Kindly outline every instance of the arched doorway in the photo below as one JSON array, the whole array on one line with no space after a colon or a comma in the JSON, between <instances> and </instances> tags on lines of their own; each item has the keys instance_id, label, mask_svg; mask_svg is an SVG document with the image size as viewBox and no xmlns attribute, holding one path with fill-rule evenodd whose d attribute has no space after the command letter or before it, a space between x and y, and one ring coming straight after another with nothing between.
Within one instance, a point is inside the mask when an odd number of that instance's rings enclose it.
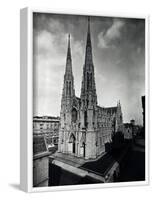
<instances>
[{"instance_id":1,"label":"arched doorway","mask_svg":"<svg viewBox=\"0 0 153 200\"><path fill-rule=\"evenodd\" d=\"M76 152L76 139L73 133L72 135L71 133L70 140L69 142L71 143L71 151L74 155Z\"/></svg>"}]
</instances>

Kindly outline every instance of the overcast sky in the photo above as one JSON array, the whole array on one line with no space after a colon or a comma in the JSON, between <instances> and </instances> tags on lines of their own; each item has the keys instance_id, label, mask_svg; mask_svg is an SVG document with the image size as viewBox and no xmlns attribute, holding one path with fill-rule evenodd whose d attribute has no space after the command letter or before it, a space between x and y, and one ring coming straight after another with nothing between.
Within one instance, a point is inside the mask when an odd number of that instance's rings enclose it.
<instances>
[{"instance_id":1,"label":"overcast sky","mask_svg":"<svg viewBox=\"0 0 153 200\"><path fill-rule=\"evenodd\" d=\"M91 17L91 36L93 52L93 58L95 70L95 76L98 104L101 106L107 107L116 106L118 100L120 100L122 108L124 122L127 122L131 119L135 119L137 123L142 123L142 111L141 96L145 94L145 21L142 19L133 19L104 17ZM68 32L71 34L71 43L72 63L76 96L80 97L81 85L84 61L85 59L85 50L87 31L87 17L84 16L61 15L37 13L34 16L34 115L44 115L59 116L60 112L61 97L63 85L63 81L66 62Z\"/></svg>"}]
</instances>

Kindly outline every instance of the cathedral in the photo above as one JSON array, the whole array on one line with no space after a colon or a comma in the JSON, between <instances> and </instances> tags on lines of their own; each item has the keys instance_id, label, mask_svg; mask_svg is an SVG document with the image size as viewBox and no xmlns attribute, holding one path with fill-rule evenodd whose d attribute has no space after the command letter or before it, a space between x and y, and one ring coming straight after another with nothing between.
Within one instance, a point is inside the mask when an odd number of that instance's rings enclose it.
<instances>
[{"instance_id":1,"label":"cathedral","mask_svg":"<svg viewBox=\"0 0 153 200\"><path fill-rule=\"evenodd\" d=\"M65 72L61 103L60 120L59 140L58 145L58 152L66 154L70 154L80 158L89 159L94 159L101 155L102 153L106 151L105 146L112 142L112 136L117 132L122 131L123 123L123 119L120 102L117 102L117 105L114 107L109 107L107 108L99 106L97 101L96 86L94 71L94 65L92 53L92 48L90 28L90 18L88 18L87 38L86 45L85 58L85 62L83 68L81 91L80 98L75 95L74 78L72 68L72 62L70 40L70 34L68 37L68 45Z\"/></svg>"}]
</instances>

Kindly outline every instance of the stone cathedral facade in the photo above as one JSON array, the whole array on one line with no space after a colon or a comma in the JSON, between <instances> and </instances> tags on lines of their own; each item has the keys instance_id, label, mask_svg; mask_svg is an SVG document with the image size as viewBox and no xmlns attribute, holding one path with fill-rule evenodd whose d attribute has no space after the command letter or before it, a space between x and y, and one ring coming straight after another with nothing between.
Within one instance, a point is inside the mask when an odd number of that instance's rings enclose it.
<instances>
[{"instance_id":1,"label":"stone cathedral facade","mask_svg":"<svg viewBox=\"0 0 153 200\"><path fill-rule=\"evenodd\" d=\"M60 121L59 140L58 147L58 151L65 154L69 154L87 159L92 159L96 158L104 152L106 143L111 143L112 139L112 135L118 131L122 131L123 120L120 102L117 103L117 106L113 107L106 108L98 106L94 70L94 66L92 52L92 48L90 28L90 20L88 17L88 25L86 47L85 58L85 62L83 68L82 84L81 89L81 93L80 98L76 97L75 93L73 72L72 69L72 62L70 42L70 34L68 40L68 48L67 52L66 65L62 95L61 104Z\"/></svg>"}]
</instances>

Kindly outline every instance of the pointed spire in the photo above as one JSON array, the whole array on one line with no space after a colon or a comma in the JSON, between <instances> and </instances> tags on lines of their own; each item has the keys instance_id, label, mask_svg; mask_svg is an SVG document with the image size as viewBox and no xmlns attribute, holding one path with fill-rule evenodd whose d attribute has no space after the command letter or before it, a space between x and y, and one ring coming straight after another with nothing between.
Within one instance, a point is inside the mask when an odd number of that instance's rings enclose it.
<instances>
[{"instance_id":1,"label":"pointed spire","mask_svg":"<svg viewBox=\"0 0 153 200\"><path fill-rule=\"evenodd\" d=\"M68 45L67 52L66 65L66 69L65 74L70 73L72 73L72 62L71 53L70 40L70 34L68 34Z\"/></svg>"},{"instance_id":2,"label":"pointed spire","mask_svg":"<svg viewBox=\"0 0 153 200\"><path fill-rule=\"evenodd\" d=\"M88 33L90 33L90 17L88 15Z\"/></svg>"},{"instance_id":3,"label":"pointed spire","mask_svg":"<svg viewBox=\"0 0 153 200\"><path fill-rule=\"evenodd\" d=\"M70 34L68 34L68 45L67 56L67 60L70 59L71 59L71 54L70 41Z\"/></svg>"},{"instance_id":4,"label":"pointed spire","mask_svg":"<svg viewBox=\"0 0 153 200\"><path fill-rule=\"evenodd\" d=\"M92 47L91 40L90 25L90 17L88 17L88 22L87 37L86 48L85 63L89 61L91 64L92 62Z\"/></svg>"},{"instance_id":5,"label":"pointed spire","mask_svg":"<svg viewBox=\"0 0 153 200\"><path fill-rule=\"evenodd\" d=\"M92 102L94 98L96 103L97 101L96 88L95 84L94 69L93 61L92 56L92 46L91 41L90 24L90 17L88 17L87 32L87 39L86 46L85 59L85 63L83 69L83 75L81 91L81 97L84 98L84 96L90 93L93 97Z\"/></svg>"},{"instance_id":6,"label":"pointed spire","mask_svg":"<svg viewBox=\"0 0 153 200\"><path fill-rule=\"evenodd\" d=\"M75 95L74 86L74 81L72 69L72 61L71 54L70 39L70 34L68 34L68 43L67 52L66 65L64 79L63 94L62 96L65 97L67 96L68 97L74 96Z\"/></svg>"},{"instance_id":7,"label":"pointed spire","mask_svg":"<svg viewBox=\"0 0 153 200\"><path fill-rule=\"evenodd\" d=\"M88 15L88 25L87 38L87 46L91 46L91 42L90 33L90 17Z\"/></svg>"}]
</instances>

